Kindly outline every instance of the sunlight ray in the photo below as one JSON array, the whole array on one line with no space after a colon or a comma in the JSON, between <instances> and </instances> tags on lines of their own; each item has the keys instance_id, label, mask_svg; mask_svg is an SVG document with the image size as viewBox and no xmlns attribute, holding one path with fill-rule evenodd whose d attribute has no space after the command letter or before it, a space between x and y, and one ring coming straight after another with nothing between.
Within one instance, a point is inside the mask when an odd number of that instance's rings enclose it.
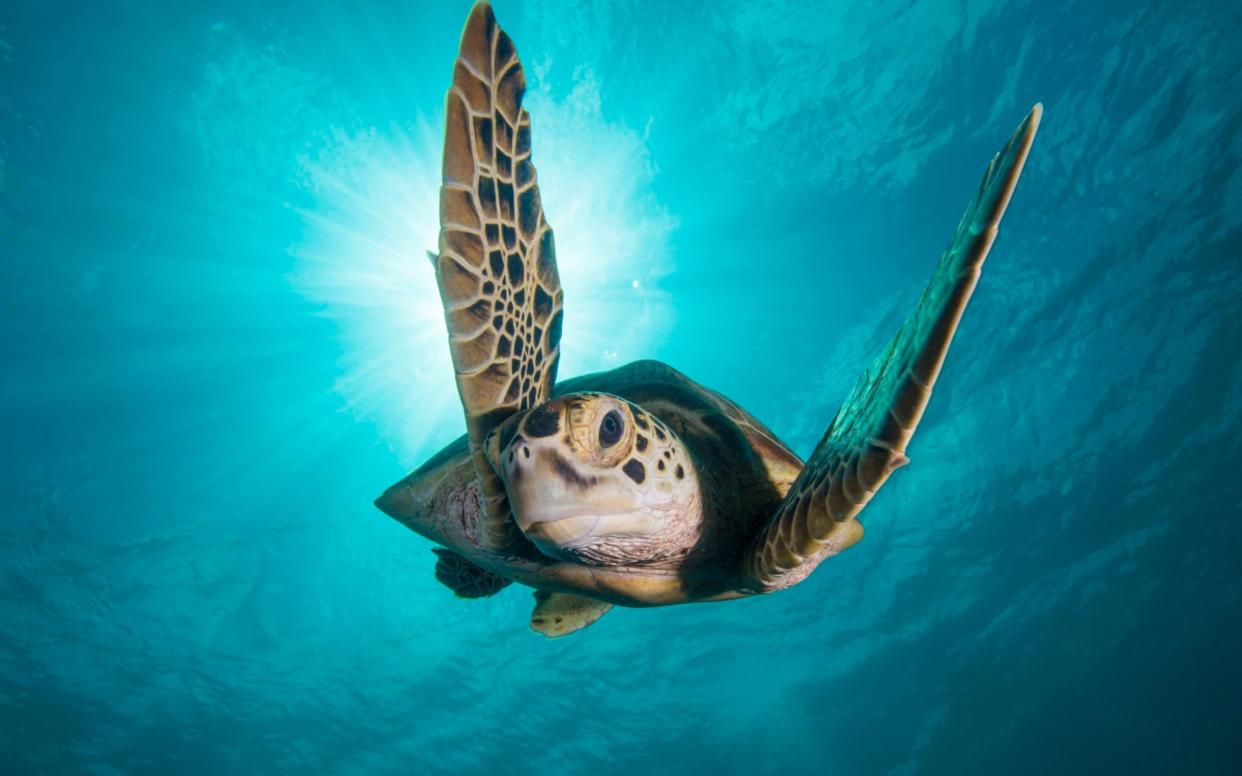
<instances>
[{"instance_id":1,"label":"sunlight ray","mask_svg":"<svg viewBox=\"0 0 1242 776\"><path fill-rule=\"evenodd\" d=\"M408 464L463 431L433 270L424 254L436 246L442 119L423 116L410 125L349 132L334 129L329 149L302 164L312 204L299 210L304 236L292 249L297 264L290 281L337 326L342 374L334 383L347 411L376 425L395 454ZM600 111L596 78L588 72L580 72L570 93L558 100L547 86L536 85L527 99L535 122L535 157L546 207L556 234L568 322L562 348L561 377L612 367L652 354L673 321L671 305L657 283L671 268L667 239L677 224L648 190L656 172L640 133L604 119Z\"/></svg>"}]
</instances>

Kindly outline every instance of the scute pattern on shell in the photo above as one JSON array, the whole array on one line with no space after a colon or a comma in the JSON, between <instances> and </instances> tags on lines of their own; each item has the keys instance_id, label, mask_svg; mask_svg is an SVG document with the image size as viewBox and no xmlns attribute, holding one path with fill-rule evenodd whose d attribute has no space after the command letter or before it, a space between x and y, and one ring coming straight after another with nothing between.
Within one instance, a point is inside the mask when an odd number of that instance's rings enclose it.
<instances>
[{"instance_id":1,"label":"scute pattern on shell","mask_svg":"<svg viewBox=\"0 0 1242 776\"><path fill-rule=\"evenodd\" d=\"M482 454L481 445L488 432L513 413L534 407L547 399L555 382L561 329L563 295L557 271L553 233L543 215L531 153L529 116L521 106L525 85L524 73L511 40L498 26L489 4L476 5L466 24L447 99L439 248L436 266L458 389L462 400L475 464L482 480L486 515L481 540L487 548L501 552L525 541L511 521L503 487Z\"/></svg>"}]
</instances>

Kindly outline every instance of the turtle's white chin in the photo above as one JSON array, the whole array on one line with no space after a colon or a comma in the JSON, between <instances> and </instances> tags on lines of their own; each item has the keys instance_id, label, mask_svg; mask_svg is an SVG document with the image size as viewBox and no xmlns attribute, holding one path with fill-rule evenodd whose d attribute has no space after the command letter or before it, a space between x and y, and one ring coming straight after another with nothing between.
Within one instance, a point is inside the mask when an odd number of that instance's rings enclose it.
<instances>
[{"instance_id":1,"label":"turtle's white chin","mask_svg":"<svg viewBox=\"0 0 1242 776\"><path fill-rule=\"evenodd\" d=\"M543 515L543 519L522 516L518 520L519 526L523 532L544 554L571 562L591 561L594 554L590 548L608 544L611 537L625 537L631 540L651 533L656 527L652 516L639 512L623 512L573 514L561 516Z\"/></svg>"}]
</instances>

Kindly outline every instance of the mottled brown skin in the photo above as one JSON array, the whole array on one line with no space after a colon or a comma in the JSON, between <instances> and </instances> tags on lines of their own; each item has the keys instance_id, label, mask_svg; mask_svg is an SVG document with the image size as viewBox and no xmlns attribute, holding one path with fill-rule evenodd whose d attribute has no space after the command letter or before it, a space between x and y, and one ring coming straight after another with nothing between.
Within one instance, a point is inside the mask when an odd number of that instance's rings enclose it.
<instances>
[{"instance_id":1,"label":"mottled brown skin","mask_svg":"<svg viewBox=\"0 0 1242 776\"><path fill-rule=\"evenodd\" d=\"M655 361L639 361L612 371L584 376L558 384L555 396L586 391L599 391L619 396L641 407L676 433L693 459L704 497L705 527L679 563L624 567L591 566L543 557L496 554L481 543L479 484L469 454L468 438L462 436L378 499L380 508L426 538L454 550L481 567L518 582L541 589L588 595L620 605L640 606L727 599L752 594L743 576L743 555L801 471L802 462L760 422L722 396L700 386L671 367Z\"/></svg>"}]
</instances>

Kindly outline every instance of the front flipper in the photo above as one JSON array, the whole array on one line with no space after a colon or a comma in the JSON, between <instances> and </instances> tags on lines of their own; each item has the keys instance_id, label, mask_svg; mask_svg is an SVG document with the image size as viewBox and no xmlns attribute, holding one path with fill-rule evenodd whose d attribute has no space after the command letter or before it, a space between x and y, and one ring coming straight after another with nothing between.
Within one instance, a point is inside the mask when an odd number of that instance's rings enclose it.
<instances>
[{"instance_id":1,"label":"front flipper","mask_svg":"<svg viewBox=\"0 0 1242 776\"><path fill-rule=\"evenodd\" d=\"M532 613L530 628L550 638L557 638L575 632L592 624L612 608L610 604L576 595L535 590L536 605Z\"/></svg>"},{"instance_id":2,"label":"front flipper","mask_svg":"<svg viewBox=\"0 0 1242 776\"><path fill-rule=\"evenodd\" d=\"M968 208L917 307L876 362L861 377L786 496L747 554L745 571L755 589L765 591L785 588L802 580L822 560L846 548L860 539L863 530L854 518L895 469L906 463L905 449L923 413L947 351L1023 167L1042 114L1041 105L1036 105L988 168L976 196Z\"/></svg>"},{"instance_id":3,"label":"front flipper","mask_svg":"<svg viewBox=\"0 0 1242 776\"><path fill-rule=\"evenodd\" d=\"M455 552L441 548L433 548L433 552L438 556L435 571L436 579L454 592L458 597L472 599L490 597L511 583L510 580L481 568Z\"/></svg>"},{"instance_id":4,"label":"front flipper","mask_svg":"<svg viewBox=\"0 0 1242 776\"><path fill-rule=\"evenodd\" d=\"M441 230L435 263L457 384L466 419L474 464L481 481L484 511L479 540L488 550L508 554L536 552L512 521L504 486L488 463L481 447L488 432L514 413L539 405L550 397L559 356L563 296L558 277L552 231L544 218L531 155L530 119L521 104L525 86L524 73L510 38L499 28L490 5L479 2L468 17L446 104L446 127L440 210Z\"/></svg>"}]
</instances>

